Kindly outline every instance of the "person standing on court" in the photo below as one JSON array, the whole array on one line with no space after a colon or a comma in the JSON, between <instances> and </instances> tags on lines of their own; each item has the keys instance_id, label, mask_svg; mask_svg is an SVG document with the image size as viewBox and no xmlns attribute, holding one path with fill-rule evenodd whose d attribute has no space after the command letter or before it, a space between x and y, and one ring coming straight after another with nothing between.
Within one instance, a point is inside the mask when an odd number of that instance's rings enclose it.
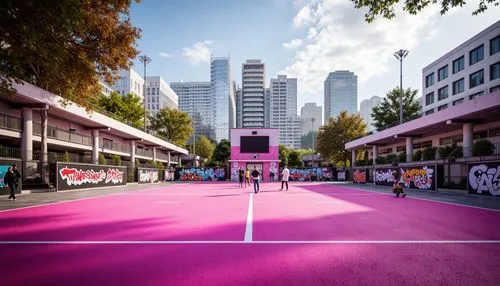
<instances>
[{"instance_id":1,"label":"person standing on court","mask_svg":"<svg viewBox=\"0 0 500 286\"><path fill-rule=\"evenodd\" d=\"M290 172L286 165L285 166L283 170L281 176L282 174L282 182L280 191L282 191L285 184L286 186L286 191L288 191L288 183Z\"/></svg>"},{"instance_id":2,"label":"person standing on court","mask_svg":"<svg viewBox=\"0 0 500 286\"><path fill-rule=\"evenodd\" d=\"M251 174L253 180L254 186L254 191L256 195L258 193L260 189L259 186L259 182L260 172L254 166L254 169Z\"/></svg>"},{"instance_id":3,"label":"person standing on court","mask_svg":"<svg viewBox=\"0 0 500 286\"><path fill-rule=\"evenodd\" d=\"M240 167L238 172L238 176L239 182L238 187L242 187L241 188L243 187L244 173L243 169Z\"/></svg>"},{"instance_id":4,"label":"person standing on court","mask_svg":"<svg viewBox=\"0 0 500 286\"><path fill-rule=\"evenodd\" d=\"M396 193L396 197L399 197L401 193L402 195L403 199L407 194L405 193L403 189L403 185L400 182L401 176L399 171L395 170L393 173L394 181L393 188L393 192Z\"/></svg>"},{"instance_id":5,"label":"person standing on court","mask_svg":"<svg viewBox=\"0 0 500 286\"><path fill-rule=\"evenodd\" d=\"M14 177L14 185L16 190L18 190L18 187L21 180L21 175L17 168L17 166L18 165L14 164L12 166Z\"/></svg>"},{"instance_id":6,"label":"person standing on court","mask_svg":"<svg viewBox=\"0 0 500 286\"><path fill-rule=\"evenodd\" d=\"M250 186L250 171L247 167L245 174L245 189L248 186Z\"/></svg>"},{"instance_id":7,"label":"person standing on court","mask_svg":"<svg viewBox=\"0 0 500 286\"><path fill-rule=\"evenodd\" d=\"M13 172L12 167L9 167L7 172L4 177L4 185L7 185L10 191L9 200L13 199L15 201L16 199L15 194L16 188L15 190L15 185L14 176L15 176Z\"/></svg>"}]
</instances>

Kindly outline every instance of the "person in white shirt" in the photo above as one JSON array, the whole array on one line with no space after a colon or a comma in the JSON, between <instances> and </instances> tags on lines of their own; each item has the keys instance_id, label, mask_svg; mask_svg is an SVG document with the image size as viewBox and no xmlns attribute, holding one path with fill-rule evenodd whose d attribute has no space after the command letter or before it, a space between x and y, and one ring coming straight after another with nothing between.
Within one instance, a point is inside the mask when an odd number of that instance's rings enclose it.
<instances>
[{"instance_id":1,"label":"person in white shirt","mask_svg":"<svg viewBox=\"0 0 500 286\"><path fill-rule=\"evenodd\" d=\"M283 170L281 176L282 174L282 182L280 191L284 190L283 189L283 186L286 185L286 192L288 189L288 183L290 172L286 165L285 166Z\"/></svg>"}]
</instances>

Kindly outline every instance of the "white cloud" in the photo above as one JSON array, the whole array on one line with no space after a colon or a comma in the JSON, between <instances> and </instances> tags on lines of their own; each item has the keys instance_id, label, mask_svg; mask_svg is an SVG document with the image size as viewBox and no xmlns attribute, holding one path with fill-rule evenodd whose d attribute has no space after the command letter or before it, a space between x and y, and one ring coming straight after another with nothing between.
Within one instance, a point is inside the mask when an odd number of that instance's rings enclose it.
<instances>
[{"instance_id":1,"label":"white cloud","mask_svg":"<svg viewBox=\"0 0 500 286\"><path fill-rule=\"evenodd\" d=\"M165 52L161 52L160 51L159 56L163 58L168 58L166 59L170 58L174 58L175 56L174 54L170 54Z\"/></svg>"},{"instance_id":2,"label":"white cloud","mask_svg":"<svg viewBox=\"0 0 500 286\"><path fill-rule=\"evenodd\" d=\"M182 54L192 65L197 66L201 63L208 63L210 62L211 50L209 46L213 44L215 42L213 41L209 40L201 42L201 41L194 43L192 47L188 47L184 48Z\"/></svg>"},{"instance_id":3,"label":"white cloud","mask_svg":"<svg viewBox=\"0 0 500 286\"><path fill-rule=\"evenodd\" d=\"M287 42L286 42L282 44L285 49L295 49L299 47L303 44L303 41L300 39L294 39Z\"/></svg>"},{"instance_id":4,"label":"white cloud","mask_svg":"<svg viewBox=\"0 0 500 286\"><path fill-rule=\"evenodd\" d=\"M436 35L434 25L436 19L439 15L439 9L430 7L417 16L401 13L391 21L379 18L373 23L369 24L365 22L364 11L355 9L350 0L323 0L317 3L310 2L300 9L293 19L293 26L309 28L307 34L303 38L309 42L297 50L292 64L282 69L279 73L298 78L301 94L314 97L318 102L322 101L323 89L323 83L329 72L337 70L350 70L358 74L358 84L362 84L368 80L389 70L390 61L394 61L393 52L399 49L411 49ZM430 33L434 28L435 32Z\"/></svg>"}]
</instances>

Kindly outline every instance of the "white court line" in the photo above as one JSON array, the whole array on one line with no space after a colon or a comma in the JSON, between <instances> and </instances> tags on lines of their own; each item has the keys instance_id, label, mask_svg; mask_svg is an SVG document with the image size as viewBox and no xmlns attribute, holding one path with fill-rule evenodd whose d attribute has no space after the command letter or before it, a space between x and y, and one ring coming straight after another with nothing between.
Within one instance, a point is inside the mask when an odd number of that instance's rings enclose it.
<instances>
[{"instance_id":1,"label":"white court line","mask_svg":"<svg viewBox=\"0 0 500 286\"><path fill-rule=\"evenodd\" d=\"M91 197L76 199L71 199L66 201L62 201L44 204L33 205L24 207L17 208L4 210L0 210L0 213L20 210L33 208L46 206L55 205L73 202L88 200L92 199L103 198L113 196L121 195L125 195L128 193L113 193L115 194L110 194L106 195ZM152 189L138 190L134 190L129 192L141 192L155 190L158 188L150 188Z\"/></svg>"},{"instance_id":2,"label":"white court line","mask_svg":"<svg viewBox=\"0 0 500 286\"><path fill-rule=\"evenodd\" d=\"M59 244L63 245L68 244L93 245L110 245L147 244L151 245L186 244L263 244L406 244L410 245L415 244L500 244L500 240L327 240L309 241L295 240L273 241L274 240L266 241L209 241L197 240L191 241L145 240L128 241L123 241L0 241L0 245L12 245L16 244L25 245L55 245Z\"/></svg>"},{"instance_id":3,"label":"white court line","mask_svg":"<svg viewBox=\"0 0 500 286\"><path fill-rule=\"evenodd\" d=\"M479 209L484 210L492 211L496 212L500 212L500 210L482 207L474 206L469 205L443 201L428 199L410 196L405 197L407 198L399 198L403 200L408 199L413 199L426 201L438 203L446 204L464 207ZM348 186L342 186L342 187L351 189L361 191L379 194L382 195L394 196L393 194L383 193L376 191L367 190L363 189L360 189Z\"/></svg>"},{"instance_id":4,"label":"white court line","mask_svg":"<svg viewBox=\"0 0 500 286\"><path fill-rule=\"evenodd\" d=\"M244 240L246 243L252 242L253 238L253 195L254 194L250 193L249 202L248 212L247 217L245 233Z\"/></svg>"}]
</instances>

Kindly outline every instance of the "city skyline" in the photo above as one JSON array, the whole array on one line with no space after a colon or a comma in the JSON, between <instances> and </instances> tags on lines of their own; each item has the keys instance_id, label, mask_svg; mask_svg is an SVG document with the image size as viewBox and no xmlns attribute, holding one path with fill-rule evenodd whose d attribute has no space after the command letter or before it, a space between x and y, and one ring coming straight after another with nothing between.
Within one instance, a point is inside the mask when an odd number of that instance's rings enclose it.
<instances>
[{"instance_id":1,"label":"city skyline","mask_svg":"<svg viewBox=\"0 0 500 286\"><path fill-rule=\"evenodd\" d=\"M394 51L403 48L411 51L403 65L403 86L418 89L421 97L421 70L432 61L495 22L500 7L492 7L483 14L476 16L470 15L476 5L469 4L459 9L453 9L446 15L440 16L437 7L427 9L425 13L415 16L398 13L398 17L392 21L377 19L375 23L369 24L364 21L364 11L354 9L351 1L325 1L297 1L293 4L285 1L256 1L251 3L232 3L227 1L210 3L198 2L144 3L132 5L131 13L132 23L143 30L143 36L138 42L139 50L153 59L148 66L148 74L161 75L167 82L188 81L209 81L210 55L231 56L236 83L241 86L241 70L237 67L248 58L259 58L266 63L266 82L281 73L298 79L298 105L313 101L324 107L322 83L329 72L342 69L350 69L359 76L359 102L375 94L382 96L399 84L399 65L392 55ZM267 45L255 45L256 40L250 30L260 30L259 42L265 41ZM342 37L344 45L330 45L332 39ZM257 14L261 15L263 20L258 22L246 20ZM142 72L141 63L136 59L135 70ZM197 29L202 22L204 29ZM272 31L280 30L278 35ZM246 17L241 17L242 10ZM179 14L174 11L184 11ZM225 17L219 17L223 12ZM146 18L142 15L152 15Z\"/></svg>"}]
</instances>

